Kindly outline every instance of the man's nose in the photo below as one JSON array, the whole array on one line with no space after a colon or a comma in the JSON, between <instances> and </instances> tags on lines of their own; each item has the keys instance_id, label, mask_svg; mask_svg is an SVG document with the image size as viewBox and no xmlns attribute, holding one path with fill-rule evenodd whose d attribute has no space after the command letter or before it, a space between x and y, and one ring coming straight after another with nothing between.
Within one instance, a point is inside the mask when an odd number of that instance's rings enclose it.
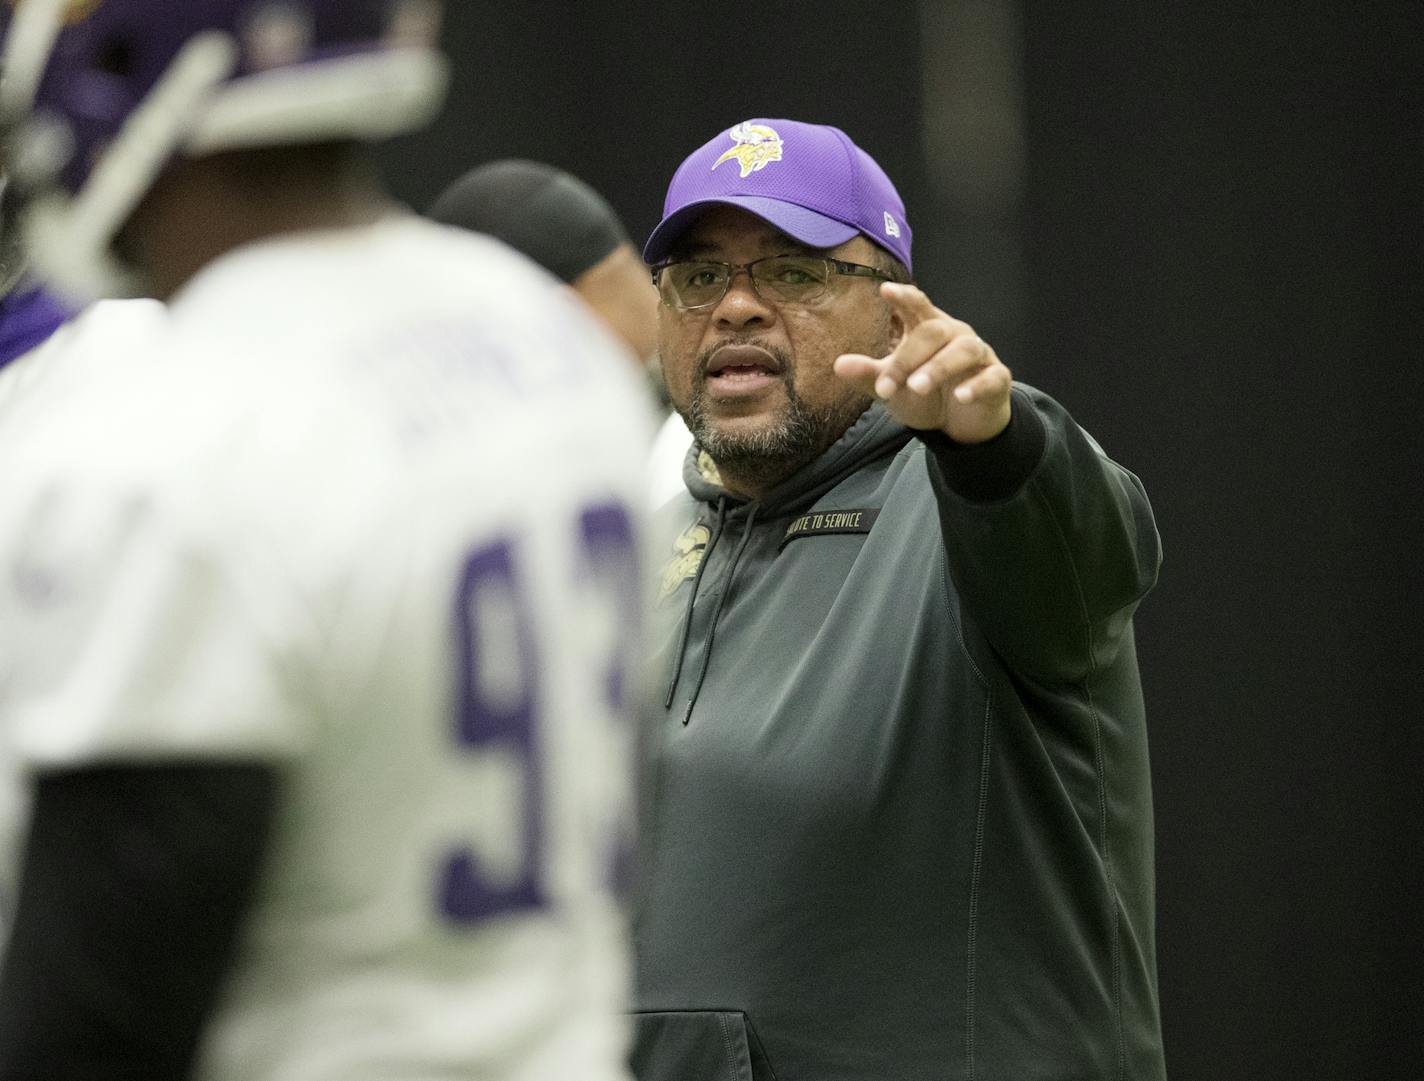
<instances>
[{"instance_id":1,"label":"man's nose","mask_svg":"<svg viewBox=\"0 0 1424 1081\"><path fill-rule=\"evenodd\" d=\"M764 300L757 291L749 270L745 267L736 267L733 271L726 291L715 310L715 322L721 327L734 328L771 324L775 319L775 309Z\"/></svg>"}]
</instances>

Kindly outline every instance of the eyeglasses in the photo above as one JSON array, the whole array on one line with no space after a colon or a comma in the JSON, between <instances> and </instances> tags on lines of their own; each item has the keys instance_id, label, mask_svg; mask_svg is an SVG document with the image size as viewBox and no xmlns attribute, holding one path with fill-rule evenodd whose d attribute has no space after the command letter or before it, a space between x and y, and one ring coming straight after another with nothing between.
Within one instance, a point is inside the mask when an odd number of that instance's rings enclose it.
<instances>
[{"instance_id":1,"label":"eyeglasses","mask_svg":"<svg viewBox=\"0 0 1424 1081\"><path fill-rule=\"evenodd\" d=\"M860 276L885 281L893 280L885 272L873 267L818 256L782 255L764 258L745 264L705 261L675 261L653 267L652 276L664 302L678 310L694 310L714 306L721 301L737 273L746 271L756 295L765 302L807 303L825 294L834 275Z\"/></svg>"}]
</instances>

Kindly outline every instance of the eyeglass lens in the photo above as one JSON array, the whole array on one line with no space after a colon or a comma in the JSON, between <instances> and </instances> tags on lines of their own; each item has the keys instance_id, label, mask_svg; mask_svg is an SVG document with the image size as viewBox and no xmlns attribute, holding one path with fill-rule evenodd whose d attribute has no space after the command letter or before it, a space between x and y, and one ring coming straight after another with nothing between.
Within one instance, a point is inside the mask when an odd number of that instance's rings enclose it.
<instances>
[{"instance_id":1,"label":"eyeglass lens","mask_svg":"<svg viewBox=\"0 0 1424 1081\"><path fill-rule=\"evenodd\" d=\"M806 256L775 256L755 261L745 266L759 295L786 301L807 301L819 296L825 289L833 270L828 260ZM695 261L669 264L664 270L660 282L672 301L682 307L701 307L718 302L726 292L735 269L724 263Z\"/></svg>"}]
</instances>

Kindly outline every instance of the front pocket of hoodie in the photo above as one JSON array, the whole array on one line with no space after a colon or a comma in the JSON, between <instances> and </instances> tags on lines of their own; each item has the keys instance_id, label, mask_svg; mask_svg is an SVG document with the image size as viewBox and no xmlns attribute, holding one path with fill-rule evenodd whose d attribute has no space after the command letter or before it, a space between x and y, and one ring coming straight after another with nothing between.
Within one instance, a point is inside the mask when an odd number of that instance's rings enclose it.
<instances>
[{"instance_id":1,"label":"front pocket of hoodie","mask_svg":"<svg viewBox=\"0 0 1424 1081\"><path fill-rule=\"evenodd\" d=\"M745 1014L739 1011L691 1011L641 1012L633 1014L633 1044L630 1063L636 1081L776 1081L776 1077Z\"/></svg>"}]
</instances>

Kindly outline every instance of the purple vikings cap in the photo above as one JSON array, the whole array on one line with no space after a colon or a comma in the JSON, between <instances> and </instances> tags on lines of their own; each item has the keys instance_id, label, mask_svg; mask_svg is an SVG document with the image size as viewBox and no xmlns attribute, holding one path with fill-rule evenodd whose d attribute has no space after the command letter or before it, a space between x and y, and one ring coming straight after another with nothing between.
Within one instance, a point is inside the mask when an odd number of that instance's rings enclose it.
<instances>
[{"instance_id":1,"label":"purple vikings cap","mask_svg":"<svg viewBox=\"0 0 1424 1081\"><path fill-rule=\"evenodd\" d=\"M880 166L836 127L786 120L757 118L737 124L693 152L680 166L669 185L662 220L649 237L643 255L651 266L664 260L681 235L707 207L730 204L752 213L801 243L820 249L835 247L861 233L911 268L911 233L900 196Z\"/></svg>"}]
</instances>

